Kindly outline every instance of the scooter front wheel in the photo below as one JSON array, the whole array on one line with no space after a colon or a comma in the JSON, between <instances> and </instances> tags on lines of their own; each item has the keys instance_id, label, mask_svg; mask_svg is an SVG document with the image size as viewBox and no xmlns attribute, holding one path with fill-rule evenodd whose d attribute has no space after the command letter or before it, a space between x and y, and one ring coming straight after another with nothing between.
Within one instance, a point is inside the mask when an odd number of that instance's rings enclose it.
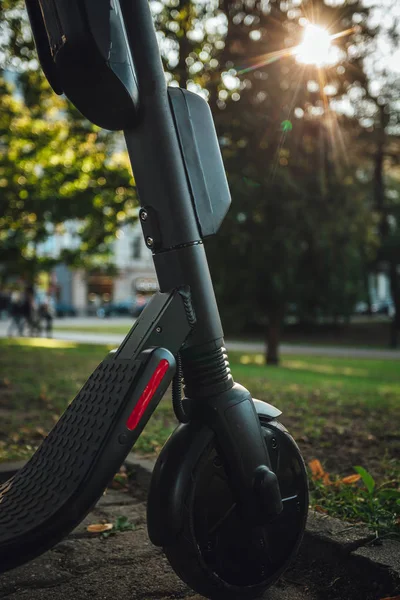
<instances>
[{"instance_id":1,"label":"scooter front wheel","mask_svg":"<svg viewBox=\"0 0 400 600\"><path fill-rule=\"evenodd\" d=\"M178 576L197 592L213 600L245 600L260 597L279 577L291 562L300 544L305 526L308 507L308 485L304 462L296 443L284 427L276 421L268 421L259 414L260 421L271 459L271 465L278 478L283 502L283 510L279 516L262 526L255 526L248 523L241 514L232 494L228 478L214 441L205 448L194 468L185 493L183 528L174 543L164 548L165 554Z\"/></svg>"}]
</instances>

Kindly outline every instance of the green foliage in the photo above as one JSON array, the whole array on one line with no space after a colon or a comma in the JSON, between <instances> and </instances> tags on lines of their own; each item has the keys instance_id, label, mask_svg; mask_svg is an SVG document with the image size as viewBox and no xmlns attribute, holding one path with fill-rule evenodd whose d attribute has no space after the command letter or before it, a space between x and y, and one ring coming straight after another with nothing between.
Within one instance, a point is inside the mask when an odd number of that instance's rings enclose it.
<instances>
[{"instance_id":1,"label":"green foliage","mask_svg":"<svg viewBox=\"0 0 400 600\"><path fill-rule=\"evenodd\" d=\"M298 64L289 49L300 41L302 33L301 19L310 15L310 2L296 3L230 1L165 0L152 6L168 80L202 93L210 102L220 138L234 203L218 238L209 242L209 253L227 331L243 331L251 322L259 326L274 322L277 329L289 305L294 304L301 319L333 318L349 314L365 287L364 267L373 258L376 247L376 221L371 211L371 195L359 175L360 155L351 149L360 131L358 120L340 117L330 107L331 101L339 99L353 86L368 87L368 79L363 71L363 53L368 51L371 34L367 26L368 11L362 2L347 1L339 6L319 0L312 2L314 19L334 34L345 30L349 33L334 40L341 58L338 64L317 67ZM105 254L119 224L132 217L135 198L125 153L118 153L115 136L91 126L69 103L54 96L39 71L22 1L2 3L2 21L9 25L0 45L3 66L17 70L21 104L4 108L13 117L23 114L24 127L17 121L12 136L7 128L3 138L7 148L15 136L13 158L9 157L7 181L16 180L4 202L9 209L3 224L3 240L11 270L22 262L31 269L37 268L37 245L71 218L79 219L82 244L75 252L64 252L60 259L78 264L90 255ZM286 50L287 56L277 61L275 53ZM32 156L24 157L30 143ZM27 177L23 163L30 163ZM49 257L41 262L50 267Z\"/></svg>"},{"instance_id":2,"label":"green foliage","mask_svg":"<svg viewBox=\"0 0 400 600\"><path fill-rule=\"evenodd\" d=\"M106 242L112 240L117 225L133 215L135 196L131 186L133 182L125 159L110 153L111 145L107 135L88 124L85 130L76 130L76 126L62 116L66 109L65 101L55 98L49 107L33 118L30 110L22 100L15 96L4 80L0 80L0 242L4 251L2 258L7 264L9 270L25 271L38 266L37 253L38 246L54 233L62 233L65 229L65 222L75 220L81 224L77 227L82 241L78 254L98 252Z\"/></svg>"},{"instance_id":3,"label":"green foliage","mask_svg":"<svg viewBox=\"0 0 400 600\"><path fill-rule=\"evenodd\" d=\"M375 486L375 482L373 478L364 468L360 466L356 466L355 468L354 466L355 471L360 475L363 482L369 493L371 494L374 492Z\"/></svg>"},{"instance_id":4,"label":"green foliage","mask_svg":"<svg viewBox=\"0 0 400 600\"><path fill-rule=\"evenodd\" d=\"M50 88L37 64L30 31L22 1L1 4L1 15L4 31L0 46L0 241L3 251L2 255L3 277L16 272L30 278L39 270L52 267L56 260L82 265L99 255L106 255L119 226L135 218L137 200L127 154L121 151L122 141L117 135L101 130L89 122L64 98L57 97ZM59 256L47 253L43 242L55 233L63 234L71 223L77 241L74 250L65 250Z\"/></svg>"},{"instance_id":5,"label":"green foliage","mask_svg":"<svg viewBox=\"0 0 400 600\"><path fill-rule=\"evenodd\" d=\"M341 57L339 64L327 65L321 69L311 65L299 65L290 52L278 61L275 54L298 45L302 35L301 18L310 17L308 1L301 6L272 1L267 4L225 0L207 3L207 9L195 1L182 0L178 3L166 2L157 16L158 26L177 54L173 61L165 61L171 77L202 93L209 99L222 147L225 164L234 202L217 238L207 242L218 297L228 331L242 332L251 322L260 325L273 320L279 325L289 304L296 304L299 316L306 320L350 314L356 300L363 293L365 260L373 255L376 245L375 226L368 191L357 175L357 164L350 148L350 142L359 127L358 122L336 115L330 107L331 101L340 98L355 81L363 78L362 49L371 37L367 27L367 9L359 2L346 2L338 6L321 1L313 2L312 12L317 23L327 26L332 34L345 30L358 23L354 30L334 42Z\"/></svg>"},{"instance_id":6,"label":"green foliage","mask_svg":"<svg viewBox=\"0 0 400 600\"><path fill-rule=\"evenodd\" d=\"M400 493L399 482L395 480L391 481L386 480L380 486L376 485L370 473L362 467L354 467L355 471L361 475L361 481L353 483L347 483L346 478L342 479L335 477L333 481L324 482L322 478L311 478L311 505L318 510L348 521L365 523L375 532L377 537L388 536L400 537Z\"/></svg>"},{"instance_id":7,"label":"green foliage","mask_svg":"<svg viewBox=\"0 0 400 600\"><path fill-rule=\"evenodd\" d=\"M217 0L211 0L207 2L195 0L163 0L153 12L154 21L159 37L160 47L168 82L177 82L182 88L187 86L193 91L197 91L208 97L220 79L219 56L224 45L224 38L226 34L225 2Z\"/></svg>"},{"instance_id":8,"label":"green foliage","mask_svg":"<svg viewBox=\"0 0 400 600\"><path fill-rule=\"evenodd\" d=\"M129 521L128 517L124 516L118 516L113 524L113 528L100 534L102 538L107 538L118 533L122 532L131 531L135 529L135 524Z\"/></svg>"}]
</instances>

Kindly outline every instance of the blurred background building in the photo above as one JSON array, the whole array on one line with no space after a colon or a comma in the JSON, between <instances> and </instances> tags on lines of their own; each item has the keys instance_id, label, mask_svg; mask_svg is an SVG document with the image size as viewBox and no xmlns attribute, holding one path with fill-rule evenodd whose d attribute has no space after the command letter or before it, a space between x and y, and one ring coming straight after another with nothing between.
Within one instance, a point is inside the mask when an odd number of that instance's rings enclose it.
<instances>
[{"instance_id":1,"label":"blurred background building","mask_svg":"<svg viewBox=\"0 0 400 600\"><path fill-rule=\"evenodd\" d=\"M51 293L59 306L59 312L65 312L65 316L76 314L96 314L100 307L111 303L119 306L137 301L142 298L146 298L158 289L151 253L145 244L140 224L126 225L121 228L111 247L111 255L109 263L113 268L110 274L102 272L88 272L83 269L73 269L62 263L58 264L50 273L43 273L39 278L37 284L37 293ZM38 249L38 256L57 259L64 250L74 250L78 248L80 243L77 221L65 222L64 233L55 233L46 240Z\"/></svg>"}]
</instances>

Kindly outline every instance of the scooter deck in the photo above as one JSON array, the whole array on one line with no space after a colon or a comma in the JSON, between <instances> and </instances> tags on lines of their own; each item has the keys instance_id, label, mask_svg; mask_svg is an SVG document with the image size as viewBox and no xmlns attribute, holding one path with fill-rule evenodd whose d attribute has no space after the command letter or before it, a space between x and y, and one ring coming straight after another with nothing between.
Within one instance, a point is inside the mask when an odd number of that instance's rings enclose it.
<instances>
[{"instance_id":1,"label":"scooter deck","mask_svg":"<svg viewBox=\"0 0 400 600\"><path fill-rule=\"evenodd\" d=\"M101 495L141 432L171 381L175 371L175 355L191 329L185 316L186 312L184 300L177 291L169 295L159 294L144 311L143 318L130 332L116 353L111 353L96 369L29 462L15 476L0 487L0 572L17 566L46 551L71 531L86 515ZM173 313L180 318L180 326L176 327L177 334L170 350L154 346L154 324L160 321L169 322Z\"/></svg>"},{"instance_id":2,"label":"scooter deck","mask_svg":"<svg viewBox=\"0 0 400 600\"><path fill-rule=\"evenodd\" d=\"M13 567L44 551L59 540L81 520L100 496L118 464L113 463L104 473L93 472L108 438L129 395L131 385L140 362L104 360L95 371L32 458L18 474L0 487L0 571Z\"/></svg>"}]
</instances>

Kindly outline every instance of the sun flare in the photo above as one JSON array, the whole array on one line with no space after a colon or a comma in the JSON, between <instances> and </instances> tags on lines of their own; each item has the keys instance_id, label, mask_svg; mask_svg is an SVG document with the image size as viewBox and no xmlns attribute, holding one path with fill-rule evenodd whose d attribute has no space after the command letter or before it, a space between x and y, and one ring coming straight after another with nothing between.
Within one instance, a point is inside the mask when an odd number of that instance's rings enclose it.
<instances>
[{"instance_id":1,"label":"sun flare","mask_svg":"<svg viewBox=\"0 0 400 600\"><path fill-rule=\"evenodd\" d=\"M353 27L331 35L323 26L318 25L308 22L304 28L303 39L299 45L272 51L253 57L252 63L236 71L236 74L241 75L283 59L294 56L298 63L305 65L314 65L321 71L325 67L332 67L345 59L346 55L341 48L331 42L350 35L357 29Z\"/></svg>"},{"instance_id":2,"label":"sun flare","mask_svg":"<svg viewBox=\"0 0 400 600\"><path fill-rule=\"evenodd\" d=\"M328 32L322 27L309 23L305 28L303 40L296 49L295 54L299 62L306 64L313 64L318 66L335 63L334 57L335 53L331 43L332 38Z\"/></svg>"}]
</instances>

